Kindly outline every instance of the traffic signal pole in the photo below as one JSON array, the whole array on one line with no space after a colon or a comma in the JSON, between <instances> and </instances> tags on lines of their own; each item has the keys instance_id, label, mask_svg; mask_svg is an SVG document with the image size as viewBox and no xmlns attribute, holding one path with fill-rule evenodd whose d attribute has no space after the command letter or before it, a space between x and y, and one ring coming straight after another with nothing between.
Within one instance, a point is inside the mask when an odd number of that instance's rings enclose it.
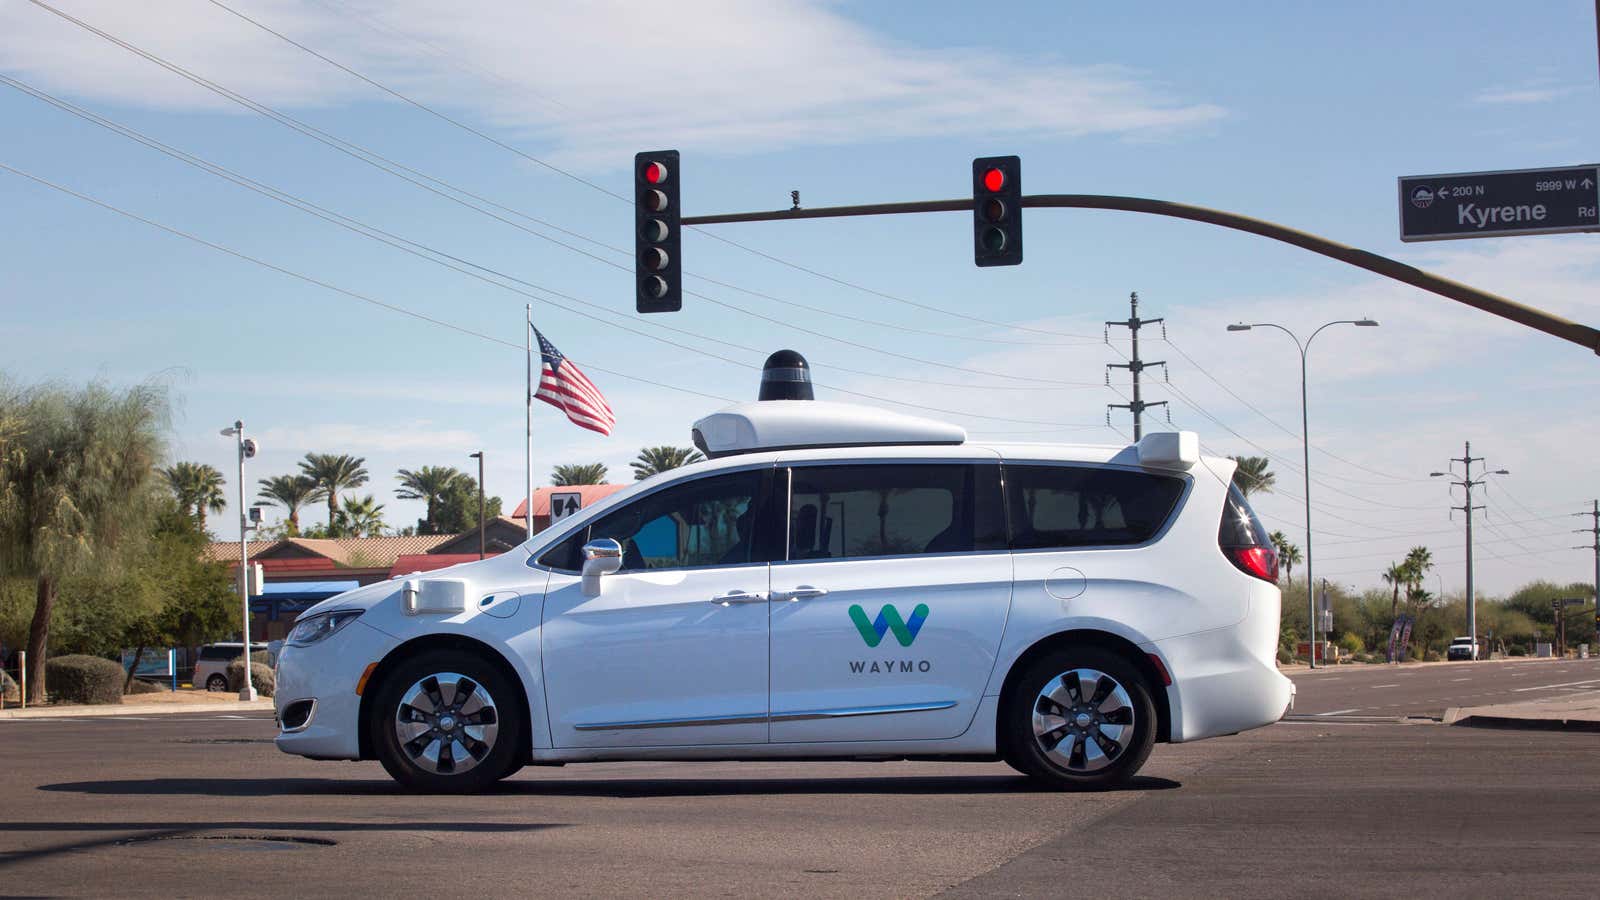
<instances>
[{"instance_id":1,"label":"traffic signal pole","mask_svg":"<svg viewBox=\"0 0 1600 900\"><path fill-rule=\"evenodd\" d=\"M1439 295L1579 345L1600 355L1600 329L1583 325L1545 311L1418 269L1405 263L1272 222L1205 207L1145 198L1080 194L1023 195L1021 207L1100 209L1166 216L1224 227L1283 242ZM942 212L972 212L972 198L957 199L681 217L682 226L819 218Z\"/></svg>"}]
</instances>

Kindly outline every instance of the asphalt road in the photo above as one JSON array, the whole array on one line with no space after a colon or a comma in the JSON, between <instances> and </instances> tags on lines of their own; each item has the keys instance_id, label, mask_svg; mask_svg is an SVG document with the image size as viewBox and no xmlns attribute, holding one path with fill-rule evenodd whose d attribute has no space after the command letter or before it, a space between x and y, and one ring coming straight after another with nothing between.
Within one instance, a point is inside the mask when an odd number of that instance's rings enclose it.
<instances>
[{"instance_id":1,"label":"asphalt road","mask_svg":"<svg viewBox=\"0 0 1600 900\"><path fill-rule=\"evenodd\" d=\"M1142 776L1127 790L1097 794L1042 793L998 763L624 763L526 769L493 794L469 798L412 796L398 792L376 763L318 763L280 754L270 743L270 719L183 716L0 721L0 896L384 895L495 896L514 894L694 896L898 896L1273 897L1314 892L1348 895L1594 895L1594 848L1600 841L1600 736L1305 718L1229 738L1157 748ZM1512 664L1487 664L1519 687L1600 676L1600 669L1556 673L1562 662L1517 679ZM1388 691L1333 671L1302 675L1303 692Z\"/></svg>"},{"instance_id":2,"label":"asphalt road","mask_svg":"<svg viewBox=\"0 0 1600 900\"><path fill-rule=\"evenodd\" d=\"M1556 699L1574 692L1600 690L1600 658L1583 660L1543 660L1521 659L1393 666L1377 665L1346 665L1315 670L1299 669L1290 674L1297 686L1294 716L1344 717L1405 716L1441 717L1447 708Z\"/></svg>"}]
</instances>

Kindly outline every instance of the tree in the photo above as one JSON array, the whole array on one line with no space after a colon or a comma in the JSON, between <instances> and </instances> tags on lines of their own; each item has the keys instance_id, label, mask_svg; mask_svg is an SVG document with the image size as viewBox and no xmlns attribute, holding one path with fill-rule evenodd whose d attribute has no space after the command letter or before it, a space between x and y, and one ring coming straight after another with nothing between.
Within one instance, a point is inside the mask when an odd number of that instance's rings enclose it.
<instances>
[{"instance_id":1,"label":"tree","mask_svg":"<svg viewBox=\"0 0 1600 900\"><path fill-rule=\"evenodd\" d=\"M128 608L128 619L114 648L83 648L88 652L104 653L109 649L134 648L134 656L123 690L128 688L145 650L151 647L194 646L224 637L238 628L240 611L228 565L203 558L206 535L195 527L193 520L174 508L158 513L148 550L109 587L117 598L136 601Z\"/></svg>"},{"instance_id":2,"label":"tree","mask_svg":"<svg viewBox=\"0 0 1600 900\"><path fill-rule=\"evenodd\" d=\"M603 483L607 473L607 467L604 463L595 462L584 464L567 464L554 466L551 476L551 484L557 486L591 485Z\"/></svg>"},{"instance_id":3,"label":"tree","mask_svg":"<svg viewBox=\"0 0 1600 900\"><path fill-rule=\"evenodd\" d=\"M457 534L476 528L478 524L479 507L477 482L469 476L463 476L452 483L442 499L436 523L439 534ZM486 496L484 505L486 518L492 519L501 515L502 501L498 496Z\"/></svg>"},{"instance_id":4,"label":"tree","mask_svg":"<svg viewBox=\"0 0 1600 900\"><path fill-rule=\"evenodd\" d=\"M1432 553L1426 546L1416 546L1409 551L1405 560L1405 564L1410 575L1409 583L1415 588L1420 589L1422 581L1427 571L1433 568Z\"/></svg>"},{"instance_id":5,"label":"tree","mask_svg":"<svg viewBox=\"0 0 1600 900\"><path fill-rule=\"evenodd\" d=\"M364 466L365 458L339 454L308 453L304 460L299 463L303 475L308 478L325 497L328 505L328 525L330 532L337 530L337 517L339 503L338 492L345 489L359 487L368 482L368 473Z\"/></svg>"},{"instance_id":6,"label":"tree","mask_svg":"<svg viewBox=\"0 0 1600 900\"><path fill-rule=\"evenodd\" d=\"M0 556L0 577L25 578L34 583L35 605L28 636L30 700L42 703L45 689L44 673L53 612L62 579L94 567L111 568L117 553L137 545L160 495L156 468L171 407L163 389L146 383L120 392L97 382L77 391L54 385L19 388L0 382L0 420L21 424L0 455Z\"/></svg>"},{"instance_id":7,"label":"tree","mask_svg":"<svg viewBox=\"0 0 1600 900\"><path fill-rule=\"evenodd\" d=\"M1269 471L1270 460L1263 456L1240 456L1232 457L1238 464L1231 480L1247 498L1254 492L1271 492L1275 482L1275 474Z\"/></svg>"},{"instance_id":8,"label":"tree","mask_svg":"<svg viewBox=\"0 0 1600 900\"><path fill-rule=\"evenodd\" d=\"M225 481L221 472L209 464L181 461L160 471L174 495L181 510L195 518L201 531L205 532L205 520L207 512L220 513L227 507L224 492Z\"/></svg>"},{"instance_id":9,"label":"tree","mask_svg":"<svg viewBox=\"0 0 1600 900\"><path fill-rule=\"evenodd\" d=\"M426 504L425 517L419 521L416 530L418 534L428 535L450 533L442 529L440 523L444 507L459 482L465 480L469 487L475 484L469 475L453 467L443 466L423 466L416 470L400 469L396 475L402 485L396 489L396 496L401 499L424 500Z\"/></svg>"},{"instance_id":10,"label":"tree","mask_svg":"<svg viewBox=\"0 0 1600 900\"><path fill-rule=\"evenodd\" d=\"M1398 606L1399 592L1402 585L1408 585L1411 581L1411 575L1407 562L1393 562L1381 575L1382 580L1391 586L1393 590L1390 615L1391 622L1398 617Z\"/></svg>"},{"instance_id":11,"label":"tree","mask_svg":"<svg viewBox=\"0 0 1600 900\"><path fill-rule=\"evenodd\" d=\"M385 505L377 503L372 493L358 499L353 493L344 497L343 506L337 513L340 534L356 537L375 537L380 535L384 526L382 511Z\"/></svg>"},{"instance_id":12,"label":"tree","mask_svg":"<svg viewBox=\"0 0 1600 900\"><path fill-rule=\"evenodd\" d=\"M283 507L287 513L286 537L299 537L299 509L305 505L323 499L321 489L306 475L281 475L259 481L260 489L258 498L272 504Z\"/></svg>"},{"instance_id":13,"label":"tree","mask_svg":"<svg viewBox=\"0 0 1600 900\"><path fill-rule=\"evenodd\" d=\"M1279 549L1279 559L1284 568L1284 577L1286 582L1292 578L1292 570L1293 566L1300 563L1303 558L1299 547L1293 543L1285 542Z\"/></svg>"},{"instance_id":14,"label":"tree","mask_svg":"<svg viewBox=\"0 0 1600 900\"><path fill-rule=\"evenodd\" d=\"M635 475L635 480L642 480L653 475L703 460L702 454L694 448L681 448L668 445L642 448L636 460L630 463Z\"/></svg>"}]
</instances>

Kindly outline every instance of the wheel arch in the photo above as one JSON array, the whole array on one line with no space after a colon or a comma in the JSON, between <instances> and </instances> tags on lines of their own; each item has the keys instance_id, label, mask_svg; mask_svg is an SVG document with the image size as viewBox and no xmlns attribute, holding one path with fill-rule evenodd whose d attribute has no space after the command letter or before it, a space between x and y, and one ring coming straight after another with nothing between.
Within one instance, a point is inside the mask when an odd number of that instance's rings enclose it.
<instances>
[{"instance_id":1,"label":"wheel arch","mask_svg":"<svg viewBox=\"0 0 1600 900\"><path fill-rule=\"evenodd\" d=\"M1004 714L1023 673L1032 662L1046 654L1071 647L1098 647L1117 654L1131 664L1145 680L1156 708L1157 725L1156 742L1169 742L1171 730L1171 712L1166 681L1156 664L1129 639L1109 632L1095 629L1071 629L1043 637L1027 648L1012 662L1001 688L995 721L996 747L1003 752L1005 739Z\"/></svg>"},{"instance_id":2,"label":"wheel arch","mask_svg":"<svg viewBox=\"0 0 1600 900\"><path fill-rule=\"evenodd\" d=\"M531 758L534 732L533 713L523 678L500 650L481 640L459 633L435 633L416 637L395 647L379 661L363 688L358 714L359 758L365 760L376 759L369 724L373 701L385 679L404 661L420 653L439 649L454 650L479 655L496 667L512 686L520 709L528 716L522 737L524 745L518 761L527 763Z\"/></svg>"}]
</instances>

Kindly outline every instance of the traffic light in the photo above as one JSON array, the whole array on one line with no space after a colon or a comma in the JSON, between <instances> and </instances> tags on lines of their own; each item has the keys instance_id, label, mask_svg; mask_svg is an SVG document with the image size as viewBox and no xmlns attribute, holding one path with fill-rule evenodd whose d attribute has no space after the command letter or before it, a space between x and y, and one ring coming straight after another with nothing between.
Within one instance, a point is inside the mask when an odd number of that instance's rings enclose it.
<instances>
[{"instance_id":1,"label":"traffic light","mask_svg":"<svg viewBox=\"0 0 1600 900\"><path fill-rule=\"evenodd\" d=\"M673 312L682 308L682 272L680 255L679 154L676 150L636 153L634 169L635 183L636 259L636 310L640 313Z\"/></svg>"},{"instance_id":2,"label":"traffic light","mask_svg":"<svg viewBox=\"0 0 1600 900\"><path fill-rule=\"evenodd\" d=\"M981 267L1021 264L1023 258L1020 173L1020 158L1015 156L977 158L973 162L975 264Z\"/></svg>"}]
</instances>

